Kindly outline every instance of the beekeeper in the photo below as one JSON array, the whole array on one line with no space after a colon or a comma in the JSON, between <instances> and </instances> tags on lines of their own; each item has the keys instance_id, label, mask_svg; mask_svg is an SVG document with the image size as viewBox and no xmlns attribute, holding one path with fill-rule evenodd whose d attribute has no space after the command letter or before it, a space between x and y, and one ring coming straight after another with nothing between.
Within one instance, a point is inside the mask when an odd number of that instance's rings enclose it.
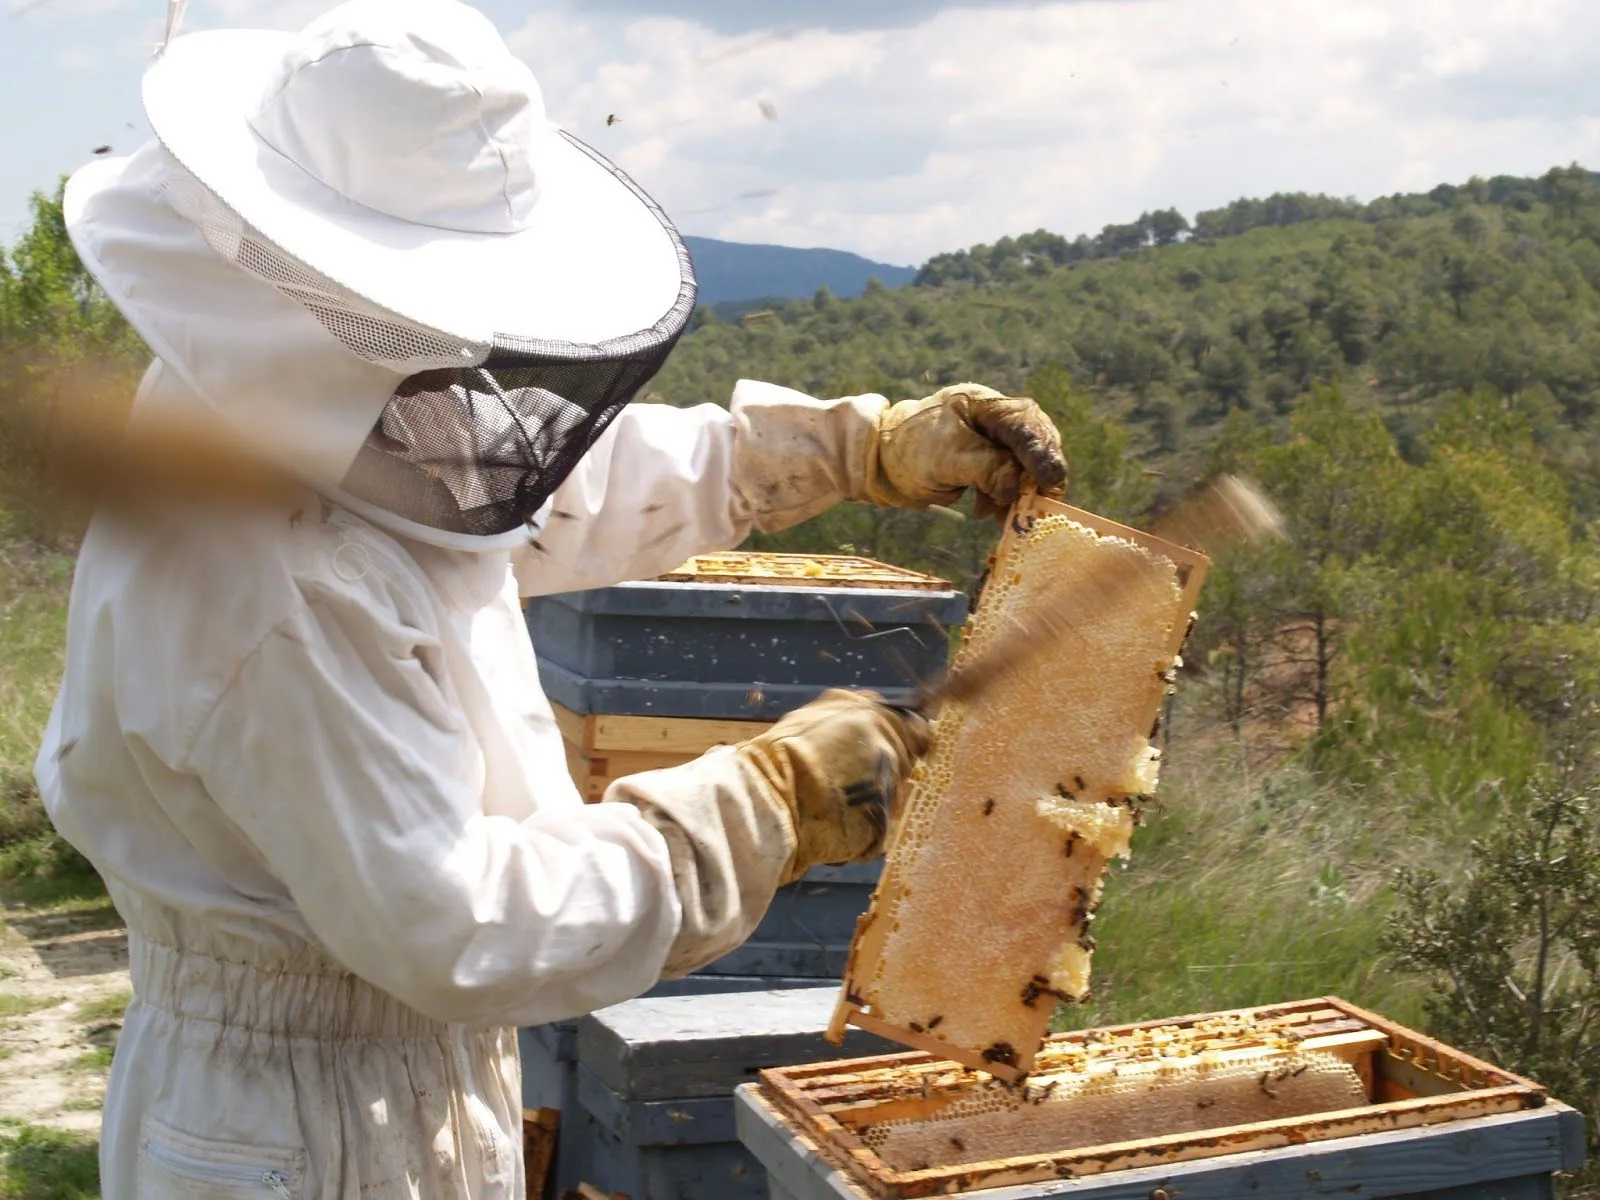
<instances>
[{"instance_id":1,"label":"beekeeper","mask_svg":"<svg viewBox=\"0 0 1600 1200\"><path fill-rule=\"evenodd\" d=\"M517 599L646 576L851 500L906 507L949 501L970 487L1004 506L1026 476L1057 486L1065 476L1058 433L1032 402L966 386L895 406L875 395L820 402L779 387L741 381L729 409L629 405L689 323L697 294L686 250L659 207L610 162L548 121L536 82L480 14L452 0L352 0L295 35L233 29L173 37L145 76L142 98L157 138L129 157L86 165L65 190L66 223L83 262L156 353L132 417L209 424L293 470L304 494L246 513L186 505L97 515L84 541L71 600L65 675L36 768L52 821L100 870L128 927L133 994L110 1078L101 1149L105 1197L522 1197L517 1026L566 1019L631 997L715 959L748 936L779 887L814 866L879 854L887 811L926 733L866 696L831 692L751 741L615 784L599 805L576 794Z\"/></svg>"}]
</instances>

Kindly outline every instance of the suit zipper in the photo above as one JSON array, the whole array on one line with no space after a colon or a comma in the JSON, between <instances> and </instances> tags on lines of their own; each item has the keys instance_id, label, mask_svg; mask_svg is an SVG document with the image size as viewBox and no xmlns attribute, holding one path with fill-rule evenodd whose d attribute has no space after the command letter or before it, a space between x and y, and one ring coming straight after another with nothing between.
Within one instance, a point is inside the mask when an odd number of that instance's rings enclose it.
<instances>
[{"instance_id":1,"label":"suit zipper","mask_svg":"<svg viewBox=\"0 0 1600 1200\"><path fill-rule=\"evenodd\" d=\"M269 1189L284 1200L290 1200L293 1177L282 1169L218 1163L198 1159L146 1138L143 1149L151 1160L172 1173L201 1182L248 1185L252 1184Z\"/></svg>"}]
</instances>

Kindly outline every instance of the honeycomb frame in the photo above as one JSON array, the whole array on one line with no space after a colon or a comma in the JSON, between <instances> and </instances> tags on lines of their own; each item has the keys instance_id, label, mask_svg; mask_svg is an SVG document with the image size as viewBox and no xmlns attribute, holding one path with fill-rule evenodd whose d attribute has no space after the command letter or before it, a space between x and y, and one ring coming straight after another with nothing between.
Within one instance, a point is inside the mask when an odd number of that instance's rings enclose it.
<instances>
[{"instance_id":1,"label":"honeycomb frame","mask_svg":"<svg viewBox=\"0 0 1600 1200\"><path fill-rule=\"evenodd\" d=\"M934 1054L910 1052L765 1069L740 1098L788 1139L822 1159L835 1190L882 1200L900 1200L1109 1176L1141 1168L1181 1164L1550 1108L1562 1109L1562 1119L1581 1126L1581 1116L1560 1104L1543 1087L1339 998L1326 996L1240 1009L1173 1017L1051 1035L1038 1056L1039 1073L1018 1088ZM875 1130L883 1124L941 1124L960 1137L961 1109L1004 1106L1040 1118L1054 1098L1055 1081L1086 1075L1124 1075L1134 1086L1123 1093L1137 1103L1140 1079L1161 1079L1202 1089L1226 1077L1237 1063L1264 1064L1256 1080L1265 1101L1286 1098L1280 1086L1307 1056L1339 1058L1359 1075L1366 1098L1360 1106L1297 1114L1261 1111L1258 1119L1232 1125L1220 1099L1202 1111L1220 1119L1152 1124L1135 1140L1085 1146L1065 1107L1059 1145L1036 1142L1021 1154L983 1159L983 1145L949 1146L960 1158L896 1167L874 1150Z\"/></svg>"},{"instance_id":2,"label":"honeycomb frame","mask_svg":"<svg viewBox=\"0 0 1600 1200\"><path fill-rule=\"evenodd\" d=\"M1014 1083L1025 1076L1048 1032L1055 999L1078 998L1086 984L1092 943L1088 931L1107 859L1124 851L1133 820L1129 796L1153 788L1154 759L1149 734L1160 713L1210 562L1203 554L1048 498L1027 494L1012 510L952 671L1006 627L1006 597L1019 590L1026 601L1029 559L1077 552L1066 541L1078 538L1083 556L1100 555L1119 569L1133 563L1132 586L1157 589L1142 597L1160 635L1137 644L1133 654L1150 654L1149 673L1128 684L1120 703L1118 750L1106 761L1127 762L1130 775L1065 768L1058 796L1039 796L1004 775L1038 775L1032 764L1001 763L983 777L986 789L1003 800L953 793L949 764L985 737L1017 706L1017 687L1000 684L968 705L949 703L940 711L932 745L894 827L883 872L867 912L860 917L828 1038L838 1045L848 1024ZM1005 888L966 878L965 887L940 887L928 906L917 908L917 861L942 834L946 864L1008 863L1020 848L1043 888L1065 897L1051 917L1011 896L1013 931L1025 920L1040 926L1017 962L962 960L958 943L937 941L938 960L897 947L903 922L946 920L961 929L1005 911L1003 894L1016 892L1017 872L996 871ZM891 984L914 973L946 998L916 1010ZM982 983L941 986L980 967L989 972ZM1048 705L1039 705L1026 718L1049 735ZM1073 760L1084 748L1051 749L1051 756ZM1006 834L1023 840L1000 845Z\"/></svg>"}]
</instances>

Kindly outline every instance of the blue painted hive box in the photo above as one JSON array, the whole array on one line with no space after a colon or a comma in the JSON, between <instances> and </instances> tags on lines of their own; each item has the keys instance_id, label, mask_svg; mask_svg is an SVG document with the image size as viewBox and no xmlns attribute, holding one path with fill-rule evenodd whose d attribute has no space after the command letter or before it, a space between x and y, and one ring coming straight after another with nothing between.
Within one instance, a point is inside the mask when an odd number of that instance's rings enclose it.
<instances>
[{"instance_id":1,"label":"blue painted hive box","mask_svg":"<svg viewBox=\"0 0 1600 1200\"><path fill-rule=\"evenodd\" d=\"M892 699L909 699L917 681L937 675L948 661L949 634L967 619L967 597L942 579L856 557L733 553L701 556L659 579L531 599L524 610L545 691L553 702L573 714L772 721L831 687L872 688Z\"/></svg>"},{"instance_id":2,"label":"blue painted hive box","mask_svg":"<svg viewBox=\"0 0 1600 1200\"><path fill-rule=\"evenodd\" d=\"M762 1200L768 1193L767 1177L758 1160L739 1142L735 1128L733 1091L765 1068L890 1049L887 1042L852 1030L843 1051L823 1040L838 995L835 987L815 987L642 999L605 1009L579 1021L575 1041L575 1106L562 1114L560 1143L554 1171L557 1195L586 1182L604 1195L621 1194L632 1200Z\"/></svg>"}]
</instances>

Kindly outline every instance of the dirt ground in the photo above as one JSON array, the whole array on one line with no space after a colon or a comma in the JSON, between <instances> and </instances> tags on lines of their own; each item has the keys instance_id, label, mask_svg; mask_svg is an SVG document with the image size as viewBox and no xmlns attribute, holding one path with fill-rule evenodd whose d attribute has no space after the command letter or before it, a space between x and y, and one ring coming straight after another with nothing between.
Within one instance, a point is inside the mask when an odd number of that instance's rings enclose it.
<instances>
[{"instance_id":1,"label":"dirt ground","mask_svg":"<svg viewBox=\"0 0 1600 1200\"><path fill-rule=\"evenodd\" d=\"M39 910L7 906L0 914L0 1117L97 1136L108 1064L129 990L126 933L114 909L107 903L91 907Z\"/></svg>"}]
</instances>

